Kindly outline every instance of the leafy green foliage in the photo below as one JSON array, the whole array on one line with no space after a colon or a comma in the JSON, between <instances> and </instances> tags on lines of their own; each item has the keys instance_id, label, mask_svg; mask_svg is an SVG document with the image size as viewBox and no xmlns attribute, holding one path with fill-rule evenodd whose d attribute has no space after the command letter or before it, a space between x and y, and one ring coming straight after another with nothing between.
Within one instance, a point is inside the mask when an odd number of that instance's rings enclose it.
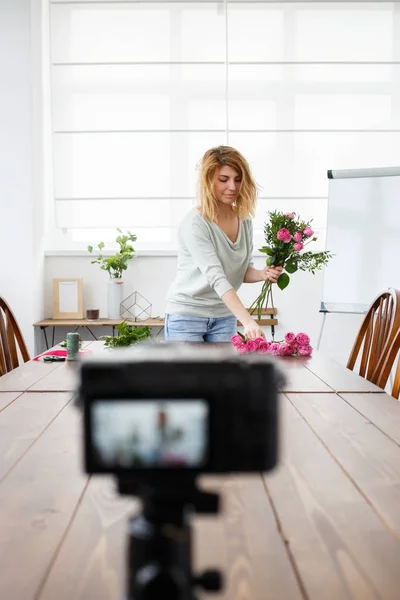
<instances>
[{"instance_id":1,"label":"leafy green foliage","mask_svg":"<svg viewBox=\"0 0 400 600\"><path fill-rule=\"evenodd\" d=\"M294 260L288 260L285 264L285 266L284 267L287 272L288 273L292 274L296 272L298 270L298 266L296 261Z\"/></svg>"},{"instance_id":2,"label":"leafy green foliage","mask_svg":"<svg viewBox=\"0 0 400 600\"><path fill-rule=\"evenodd\" d=\"M288 274L283 272L278 278L277 283L278 287L282 290L286 288L289 284L290 280L290 277L287 275Z\"/></svg>"},{"instance_id":3,"label":"leafy green foliage","mask_svg":"<svg viewBox=\"0 0 400 600\"><path fill-rule=\"evenodd\" d=\"M137 236L129 231L125 235L121 229L116 229L121 235L117 236L116 241L121 249L114 255L109 257L103 256L102 251L105 246L104 242L100 242L97 247L98 251L100 252L97 258L90 263L92 264L99 264L101 269L107 271L111 278L121 278L123 272L127 269L128 261L134 257L135 251L131 243L137 241ZM87 247L89 253L93 253L93 246L89 245Z\"/></svg>"},{"instance_id":4,"label":"leafy green foliage","mask_svg":"<svg viewBox=\"0 0 400 600\"><path fill-rule=\"evenodd\" d=\"M130 346L150 337L151 335L151 330L149 326L137 327L128 325L125 321L115 327L119 334L118 336L103 336L99 339L103 339L105 347L109 348Z\"/></svg>"}]
</instances>

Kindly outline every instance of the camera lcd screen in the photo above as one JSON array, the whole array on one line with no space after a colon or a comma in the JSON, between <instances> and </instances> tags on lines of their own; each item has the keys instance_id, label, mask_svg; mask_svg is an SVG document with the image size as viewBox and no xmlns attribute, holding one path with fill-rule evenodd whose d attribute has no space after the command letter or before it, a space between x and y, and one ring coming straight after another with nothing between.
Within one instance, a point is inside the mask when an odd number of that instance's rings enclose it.
<instances>
[{"instance_id":1,"label":"camera lcd screen","mask_svg":"<svg viewBox=\"0 0 400 600\"><path fill-rule=\"evenodd\" d=\"M122 400L115 399L110 400L100 399L92 402L92 446L95 462L104 469L189 468L200 468L207 462L209 405L202 399L156 400L126 399Z\"/></svg>"}]
</instances>

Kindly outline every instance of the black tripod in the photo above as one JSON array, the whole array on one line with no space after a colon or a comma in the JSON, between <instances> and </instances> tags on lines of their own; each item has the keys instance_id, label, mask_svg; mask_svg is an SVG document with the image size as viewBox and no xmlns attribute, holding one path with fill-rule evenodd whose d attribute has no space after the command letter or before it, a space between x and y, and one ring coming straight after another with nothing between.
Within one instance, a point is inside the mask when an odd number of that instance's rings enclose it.
<instances>
[{"instance_id":1,"label":"black tripod","mask_svg":"<svg viewBox=\"0 0 400 600\"><path fill-rule=\"evenodd\" d=\"M222 579L219 571L206 571L197 577L192 574L191 565L191 540L190 513L218 514L219 498L217 494L202 492L196 488L195 481L183 474L174 480L170 476L168 482L164 479L143 484L137 481L119 480L119 493L137 496L143 501L142 513L131 518L129 522L126 588L126 600L161 600L166 597L170 600L197 600L192 588L197 586L209 591L219 591L222 587Z\"/></svg>"}]
</instances>

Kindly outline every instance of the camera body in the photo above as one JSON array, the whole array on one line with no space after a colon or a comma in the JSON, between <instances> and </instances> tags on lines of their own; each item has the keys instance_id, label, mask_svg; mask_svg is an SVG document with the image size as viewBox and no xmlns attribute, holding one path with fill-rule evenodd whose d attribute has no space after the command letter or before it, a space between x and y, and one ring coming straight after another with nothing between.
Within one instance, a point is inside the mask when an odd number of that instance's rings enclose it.
<instances>
[{"instance_id":1,"label":"camera body","mask_svg":"<svg viewBox=\"0 0 400 600\"><path fill-rule=\"evenodd\" d=\"M275 467L278 450L278 388L281 375L272 359L262 354L239 355L230 347L217 347L207 344L142 344L132 349L115 351L103 357L86 359L81 366L79 393L79 401L84 413L84 452L85 468L88 473L111 473L122 479L127 477L144 481L148 477L153 483L173 474L194 477L199 474L247 473L265 471Z\"/></svg>"}]
</instances>

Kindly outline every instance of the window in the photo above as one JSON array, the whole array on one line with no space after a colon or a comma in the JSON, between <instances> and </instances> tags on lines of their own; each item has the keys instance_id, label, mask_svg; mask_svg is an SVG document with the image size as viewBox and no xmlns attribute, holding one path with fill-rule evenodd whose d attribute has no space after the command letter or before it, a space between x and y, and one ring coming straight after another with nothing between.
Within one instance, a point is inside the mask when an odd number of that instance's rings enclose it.
<instances>
[{"instance_id":1,"label":"window","mask_svg":"<svg viewBox=\"0 0 400 600\"><path fill-rule=\"evenodd\" d=\"M97 240L114 240L116 226L130 229L138 235L137 249L143 251L174 251L179 221L195 202L198 162L206 149L217 144L231 144L247 156L260 189L255 225L255 248L259 247L267 209L294 210L306 218L312 217L323 247L328 193L327 169L397 165L400 154L400 4L395 2L366 3L360 2L215 1L187 2L56 0L50 2L52 128L54 175L54 214L58 235L52 235L48 249L80 249Z\"/></svg>"}]
</instances>

